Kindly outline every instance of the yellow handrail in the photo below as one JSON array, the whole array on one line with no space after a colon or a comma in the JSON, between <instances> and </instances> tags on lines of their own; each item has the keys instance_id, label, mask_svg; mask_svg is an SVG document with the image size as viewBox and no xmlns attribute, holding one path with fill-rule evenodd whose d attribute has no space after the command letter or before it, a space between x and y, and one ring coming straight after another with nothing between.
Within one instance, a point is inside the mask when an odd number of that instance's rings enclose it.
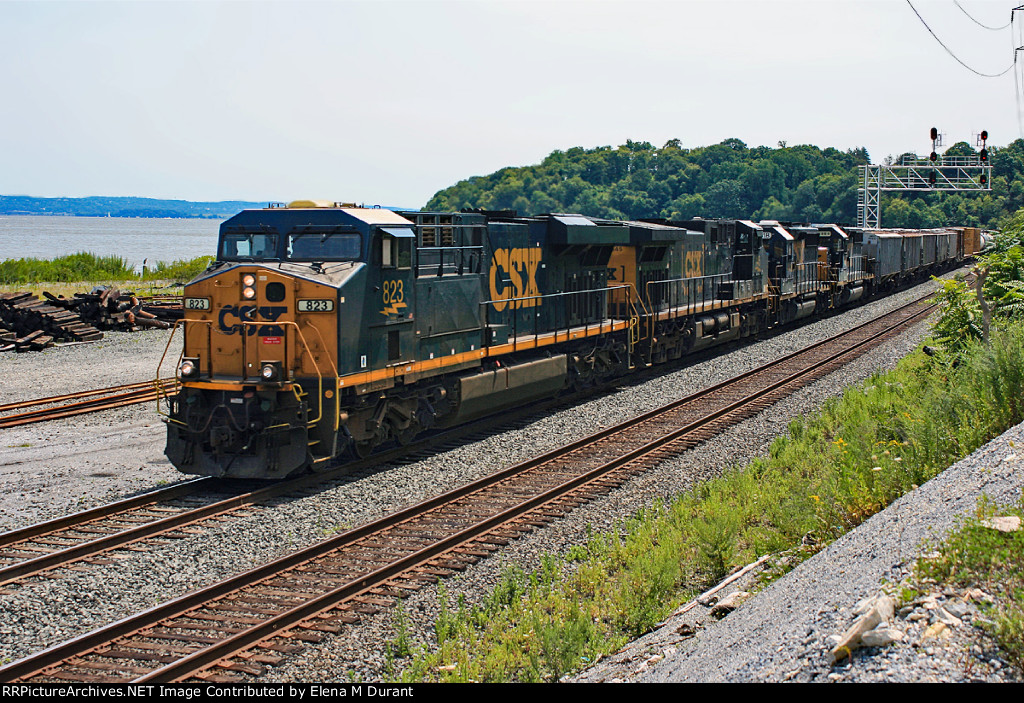
<instances>
[{"instance_id":1,"label":"yellow handrail","mask_svg":"<svg viewBox=\"0 0 1024 703\"><path fill-rule=\"evenodd\" d=\"M318 378L318 415L316 419L311 421L307 421L307 427L313 426L321 421L323 414L323 378L318 365L310 350L309 346L297 324L292 321L288 321L276 320L273 325L293 326L305 352L310 357L311 365L315 368ZM243 341L245 338L244 328L251 325L264 326L268 324L266 321L242 321L243 331ZM243 367L243 374L245 370Z\"/></svg>"}]
</instances>

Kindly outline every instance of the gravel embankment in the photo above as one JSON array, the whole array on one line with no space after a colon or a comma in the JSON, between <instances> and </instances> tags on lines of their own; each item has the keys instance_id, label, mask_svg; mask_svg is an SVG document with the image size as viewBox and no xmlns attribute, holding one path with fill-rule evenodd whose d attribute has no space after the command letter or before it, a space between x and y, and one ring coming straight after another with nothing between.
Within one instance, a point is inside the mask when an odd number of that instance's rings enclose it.
<instances>
[{"instance_id":1,"label":"gravel embankment","mask_svg":"<svg viewBox=\"0 0 1024 703\"><path fill-rule=\"evenodd\" d=\"M252 515L221 523L190 540L178 540L145 553L127 553L117 563L15 588L0 601L0 659L19 657L268 560L330 534L449 489L560 444L752 368L899 305L935 284L929 284L662 376L536 420L516 429L404 466L387 467L370 476L331 484L315 495L249 511ZM68 512L75 504L85 507L180 478L163 457L163 427L150 406L129 408L5 431L0 469L3 528L7 529ZM560 553L584 539L589 527L601 530L613 521L762 453L792 418L811 412L844 388L892 365L920 341L927 326L920 326L715 439L629 482L623 489L578 510L544 530L526 537L444 584L450 596L476 601L492 587L507 565L534 569L542 552ZM0 402L57 393L53 388L87 388L150 379L166 340L166 334L150 332L122 340L130 335L110 335L110 347L85 346L16 357L16 370L0 357L0 370L11 371L18 383L3 389ZM383 677L385 643L394 637L396 612L387 610L305 651L268 675L274 680L378 680ZM427 588L407 599L402 607L416 639L428 642L438 605L436 587ZM103 375L110 364L122 365L114 376Z\"/></svg>"},{"instance_id":2,"label":"gravel embankment","mask_svg":"<svg viewBox=\"0 0 1024 703\"><path fill-rule=\"evenodd\" d=\"M903 638L887 646L854 649L851 657L833 666L828 653L856 619L856 605L900 584L909 575L915 558L930 551L930 545L955 526L957 518L973 511L982 495L1000 504L1018 502L1024 485L1024 426L1016 426L850 532L720 620L704 615L696 621L684 616L670 618L664 626L578 677L577 681L664 682L1024 682L1024 678L1006 664L973 623L984 616L977 604L985 599L981 591L940 589L897 611L891 621ZM944 619L950 627L933 627ZM691 627L679 635L684 621ZM726 588L719 594L723 596L736 588Z\"/></svg>"}]
</instances>

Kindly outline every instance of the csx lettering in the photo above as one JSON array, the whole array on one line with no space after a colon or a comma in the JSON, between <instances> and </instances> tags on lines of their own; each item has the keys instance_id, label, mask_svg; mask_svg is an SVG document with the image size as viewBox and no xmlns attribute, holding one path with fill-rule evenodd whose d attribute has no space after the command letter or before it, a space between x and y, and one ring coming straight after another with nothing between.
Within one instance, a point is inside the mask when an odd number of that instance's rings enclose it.
<instances>
[{"instance_id":1,"label":"csx lettering","mask_svg":"<svg viewBox=\"0 0 1024 703\"><path fill-rule=\"evenodd\" d=\"M537 280L537 270L541 260L542 249L538 247L530 248L499 249L494 252L489 273L490 293L495 310L499 312L510 306L514 308L533 307L541 304L540 298L529 297L540 295ZM526 298L521 300L512 300L517 298Z\"/></svg>"},{"instance_id":2,"label":"csx lettering","mask_svg":"<svg viewBox=\"0 0 1024 703\"><path fill-rule=\"evenodd\" d=\"M684 277L689 278L699 277L703 275L703 254L701 250L691 251L686 252L684 262Z\"/></svg>"},{"instance_id":3,"label":"csx lettering","mask_svg":"<svg viewBox=\"0 0 1024 703\"><path fill-rule=\"evenodd\" d=\"M279 306L227 305L221 308L218 316L219 330L225 334L232 335L241 332L243 324L229 324L229 318L235 318L246 322L257 321L257 318L270 322L274 322L287 311L287 307ZM259 336L280 336L284 334L283 327L276 325L268 325L254 326L250 325L245 335L250 336L255 334Z\"/></svg>"}]
</instances>

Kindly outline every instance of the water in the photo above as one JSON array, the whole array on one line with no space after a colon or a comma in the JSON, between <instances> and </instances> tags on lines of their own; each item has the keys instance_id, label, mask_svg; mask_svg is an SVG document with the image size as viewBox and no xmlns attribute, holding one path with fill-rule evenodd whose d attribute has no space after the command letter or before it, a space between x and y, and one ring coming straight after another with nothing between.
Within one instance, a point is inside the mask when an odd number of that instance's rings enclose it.
<instances>
[{"instance_id":1,"label":"water","mask_svg":"<svg viewBox=\"0 0 1024 703\"><path fill-rule=\"evenodd\" d=\"M169 262L215 254L218 230L221 221L213 219L166 219L36 216L0 216L0 260L26 258L52 259L59 256L81 252L90 252L101 256L118 255L139 271L145 259L150 267L157 261Z\"/></svg>"}]
</instances>

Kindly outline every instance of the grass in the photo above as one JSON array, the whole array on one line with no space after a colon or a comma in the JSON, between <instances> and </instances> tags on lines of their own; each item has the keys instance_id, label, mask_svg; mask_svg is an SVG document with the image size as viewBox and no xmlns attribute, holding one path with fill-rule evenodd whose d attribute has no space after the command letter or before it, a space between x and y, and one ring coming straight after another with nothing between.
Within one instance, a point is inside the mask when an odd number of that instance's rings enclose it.
<instances>
[{"instance_id":1,"label":"grass","mask_svg":"<svg viewBox=\"0 0 1024 703\"><path fill-rule=\"evenodd\" d=\"M411 643L407 631L400 632L401 642L390 649L403 667L395 678L402 681L550 681L584 667L654 627L674 609L735 568L768 553L778 556L770 573L780 575L996 435L1024 419L1024 326L995 333L990 347L972 344L956 366L917 352L902 360L893 372L877 375L826 404L818 414L790 422L787 435L773 442L769 455L618 523L610 533L593 535L561 556L544 555L536 572L508 569L498 586L478 604L450 603L442 588L441 609L431 641Z\"/></svg>"},{"instance_id":2,"label":"grass","mask_svg":"<svg viewBox=\"0 0 1024 703\"><path fill-rule=\"evenodd\" d=\"M103 256L84 252L47 260L31 258L0 260L0 291L30 290L38 295L45 290L58 295L66 295L81 291L84 283L90 288L97 285L105 285L132 289L145 294L153 294L178 288L206 268L213 259L205 256L171 262L158 262L139 276L123 257Z\"/></svg>"}]
</instances>

